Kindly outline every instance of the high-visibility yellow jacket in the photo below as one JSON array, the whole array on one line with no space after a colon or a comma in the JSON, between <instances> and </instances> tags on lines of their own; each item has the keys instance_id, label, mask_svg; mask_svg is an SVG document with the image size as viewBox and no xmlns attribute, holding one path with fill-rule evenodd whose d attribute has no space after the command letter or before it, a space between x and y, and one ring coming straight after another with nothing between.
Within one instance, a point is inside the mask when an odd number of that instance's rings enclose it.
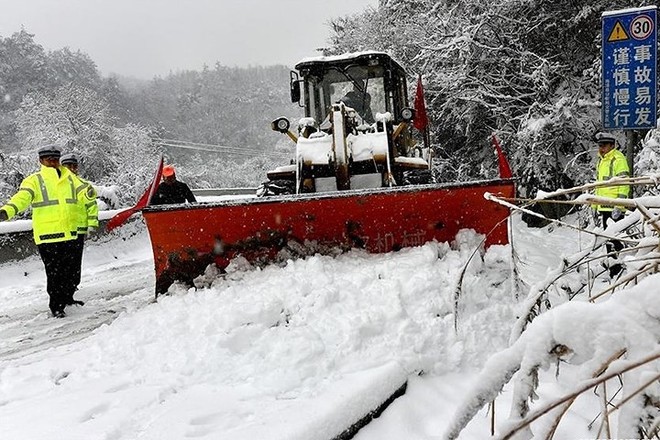
<instances>
[{"instance_id":1,"label":"high-visibility yellow jacket","mask_svg":"<svg viewBox=\"0 0 660 440\"><path fill-rule=\"evenodd\" d=\"M78 234L86 234L89 232L89 228L98 228L99 224L98 219L98 214L97 193L92 184L77 176L83 186L80 188L76 188L76 194L78 194L78 225L77 230Z\"/></svg>"},{"instance_id":2,"label":"high-visibility yellow jacket","mask_svg":"<svg viewBox=\"0 0 660 440\"><path fill-rule=\"evenodd\" d=\"M32 206L33 235L36 244L65 241L77 238L77 233L80 209L78 204L81 197L81 191L86 187L77 176L64 167L53 168L42 165L40 171L25 178L22 182L16 194L0 209L5 211L9 219Z\"/></svg>"},{"instance_id":3,"label":"high-visibility yellow jacket","mask_svg":"<svg viewBox=\"0 0 660 440\"><path fill-rule=\"evenodd\" d=\"M596 169L597 173L596 179L598 182L602 181L606 181L614 177L630 177L630 171L626 157L618 149L612 149L603 156L599 156L599 161ZM603 197L616 198L628 198L630 195L630 185L619 185L617 186L600 187L595 189L595 195ZM612 211L615 206L611 205L596 205L597 211ZM618 207L622 210L626 208Z\"/></svg>"}]
</instances>

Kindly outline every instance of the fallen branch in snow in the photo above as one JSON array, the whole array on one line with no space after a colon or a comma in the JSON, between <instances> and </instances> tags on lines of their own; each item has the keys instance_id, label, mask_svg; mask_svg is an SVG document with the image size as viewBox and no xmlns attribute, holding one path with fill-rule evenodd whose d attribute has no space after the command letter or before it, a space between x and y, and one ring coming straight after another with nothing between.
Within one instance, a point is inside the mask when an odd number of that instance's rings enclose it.
<instances>
[{"instance_id":1,"label":"fallen branch in snow","mask_svg":"<svg viewBox=\"0 0 660 440\"><path fill-rule=\"evenodd\" d=\"M659 218L660 220L660 215L655 215L649 211L647 207L639 203L636 203L636 207L640 212L647 222L651 224L651 225L658 234L660 234L660 226L658 223Z\"/></svg>"},{"instance_id":2,"label":"fallen branch in snow","mask_svg":"<svg viewBox=\"0 0 660 440\"><path fill-rule=\"evenodd\" d=\"M660 416L657 416L651 425L647 433L647 437L650 438L657 438L660 434Z\"/></svg>"},{"instance_id":3,"label":"fallen branch in snow","mask_svg":"<svg viewBox=\"0 0 660 440\"><path fill-rule=\"evenodd\" d=\"M648 176L626 177L615 177L606 181L592 182L584 185L563 189L557 190L553 192L544 193L537 201L541 199L548 199L565 195L585 192L593 189L613 186L632 185L650 185L657 186L660 182L660 175L646 175Z\"/></svg>"},{"instance_id":4,"label":"fallen branch in snow","mask_svg":"<svg viewBox=\"0 0 660 440\"><path fill-rule=\"evenodd\" d=\"M513 384L514 395L508 425L499 438L553 438L562 419L578 396L597 386L602 409L592 422L600 420L598 437L635 438L657 436L660 431L660 365L660 304L657 300L656 281L649 279L660 270L660 197L641 197L633 199L611 199L585 194L571 201L553 201L545 199L604 186L627 184L658 184L660 175L626 179L620 179L544 194L542 199L502 199L487 193L486 198L509 208L588 234L594 239L585 249L564 258L560 266L547 274L545 279L531 287L510 337L510 347L492 356L484 367L471 392L467 393L446 434L446 439L454 439L485 404L490 403L510 380ZM586 229L528 210L527 205L539 202L590 206L594 204L629 207L624 219L611 223L605 230L598 228ZM539 369L554 361L578 365L596 363L599 368L591 368L592 375L563 398L535 404ZM621 365L618 359L625 354L653 353L638 361ZM622 385L617 391L608 393L607 381L618 376ZM548 415L552 421L533 427L544 432L532 432L531 422ZM625 244L624 249L604 251L611 241ZM620 265L624 271L610 272L615 265ZM593 266L604 268L599 273ZM602 358L609 351L609 359ZM557 374L557 381L564 379Z\"/></svg>"},{"instance_id":5,"label":"fallen branch in snow","mask_svg":"<svg viewBox=\"0 0 660 440\"><path fill-rule=\"evenodd\" d=\"M479 245L473 251L462 268L461 272L457 281L456 288L454 289L453 302L454 329L455 333L458 333L459 317L459 305L460 299L462 295L462 287L464 278L468 267L470 263L474 257L484 245L487 237L487 234L481 241Z\"/></svg>"},{"instance_id":6,"label":"fallen branch in snow","mask_svg":"<svg viewBox=\"0 0 660 440\"><path fill-rule=\"evenodd\" d=\"M610 257L615 256L617 252L612 252L592 257L593 253L604 246L604 242L592 250L579 253L575 256L564 259L561 267L549 273L543 281L532 286L510 337L511 342L515 341L522 333L526 327L533 319L552 307L547 295L553 286L573 273L579 274L581 267L587 267L591 263L605 260ZM655 254L650 257L625 259L629 264L649 261L653 264L645 265L620 278L607 288L594 296L588 295L587 301L594 302L606 294L626 286L633 281L637 281L643 275L657 268L660 254ZM619 256L627 254L638 254L643 251L658 248L656 244L650 245L640 245L633 248L627 248L618 252ZM572 299L587 285L585 281L577 291L566 291L569 295L568 300ZM603 268L603 274L608 268Z\"/></svg>"},{"instance_id":7,"label":"fallen branch in snow","mask_svg":"<svg viewBox=\"0 0 660 440\"><path fill-rule=\"evenodd\" d=\"M573 272L579 273L582 267L588 267L589 263L600 260L605 272L609 265L606 261L626 254L635 255L625 261L631 266L649 259L648 263L632 268L627 275L619 278L608 288L587 299L592 302L608 293L625 286L631 282L637 282L643 276L656 271L660 264L660 254L648 256L647 251L660 248L656 238L653 244L642 242L644 234L639 239L624 231L636 231L643 228L642 222L651 226L656 235L660 235L660 215L653 214L645 203L660 207L660 198L648 197L633 199L614 199L584 195L569 203L582 205L603 204L619 204L638 209L624 219L615 223L602 232L578 227L556 219L552 219L530 210L513 204L507 201L516 199L503 199L487 193L486 198L518 211L592 235L595 239L590 251L583 251L572 257L564 259L563 266L557 269L541 283L531 287L523 311L520 315L511 336L511 340L515 340L535 317L551 306L547 297L550 288ZM593 256L607 242L615 240L630 246L624 250ZM639 182L657 181L654 179L646 179L638 178ZM582 288L588 285L588 281L581 281Z\"/></svg>"},{"instance_id":8,"label":"fallen branch in snow","mask_svg":"<svg viewBox=\"0 0 660 440\"><path fill-rule=\"evenodd\" d=\"M461 272L454 291L453 300L454 328L456 334L458 332L460 299L462 295L462 287L467 268L474 257L483 247L489 235L499 227L504 222L508 221L508 217L499 222L489 231L475 248L462 268Z\"/></svg>"},{"instance_id":9,"label":"fallen branch in snow","mask_svg":"<svg viewBox=\"0 0 660 440\"><path fill-rule=\"evenodd\" d=\"M561 420L571 406L577 398L577 395L575 397L566 402L557 415L553 421L547 434L545 437L546 440L552 439ZM592 378L595 378L599 376L604 373L612 362L618 359L626 353L626 349L622 349L615 353L609 358L600 366L596 369L592 375Z\"/></svg>"},{"instance_id":10,"label":"fallen branch in snow","mask_svg":"<svg viewBox=\"0 0 660 440\"><path fill-rule=\"evenodd\" d=\"M640 277L640 276L652 271L657 273L658 265L657 261L655 261L654 264L648 265L642 269L625 276L618 280L617 282L593 297L589 298L589 302L594 302L606 294L614 292L616 288L626 284L631 281Z\"/></svg>"},{"instance_id":11,"label":"fallen branch in snow","mask_svg":"<svg viewBox=\"0 0 660 440\"><path fill-rule=\"evenodd\" d=\"M600 232L579 227L563 221L556 219L549 218L541 214L508 202L504 198L500 198L490 193L485 193L484 197L488 200L495 202L507 207L512 210L528 214L538 218L582 232L598 237L610 240L616 239L621 241L622 237L609 236ZM590 205L591 203L586 203L578 203L584 205ZM607 199L610 200L619 200L617 199Z\"/></svg>"},{"instance_id":12,"label":"fallen branch in snow","mask_svg":"<svg viewBox=\"0 0 660 440\"><path fill-rule=\"evenodd\" d=\"M641 385L637 389L627 396L621 400L621 402L613 406L614 407L606 412L605 416L608 416L614 412L622 408L622 406L629 402L632 398L639 394L647 388L654 384L655 382L660 380L660 374L657 374L646 382Z\"/></svg>"},{"instance_id":13,"label":"fallen branch in snow","mask_svg":"<svg viewBox=\"0 0 660 440\"><path fill-rule=\"evenodd\" d=\"M611 379L630 371L660 359L660 350L646 357L625 366L596 379L589 380L573 392L556 400L545 406L535 411L516 424L515 426L511 427L498 438L500 440L506 440L511 439L514 434L527 427L533 422L553 409L576 398L581 394ZM630 399L660 378L660 375L652 381L629 397L624 404Z\"/></svg>"}]
</instances>

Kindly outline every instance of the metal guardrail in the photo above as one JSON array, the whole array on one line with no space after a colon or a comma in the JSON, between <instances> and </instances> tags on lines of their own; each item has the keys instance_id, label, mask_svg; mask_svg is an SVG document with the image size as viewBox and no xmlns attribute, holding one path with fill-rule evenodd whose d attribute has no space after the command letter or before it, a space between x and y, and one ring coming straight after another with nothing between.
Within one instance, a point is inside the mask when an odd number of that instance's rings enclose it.
<instances>
[{"instance_id":1,"label":"metal guardrail","mask_svg":"<svg viewBox=\"0 0 660 440\"><path fill-rule=\"evenodd\" d=\"M30 228L27 230L16 231L5 233L0 233L0 264L10 261L14 261L21 260L30 256L38 254L38 250L33 238L33 234L31 228L31 221L29 221ZM99 229L89 235L88 239L93 240L105 234L105 225L108 220L100 221Z\"/></svg>"},{"instance_id":2,"label":"metal guardrail","mask_svg":"<svg viewBox=\"0 0 660 440\"><path fill-rule=\"evenodd\" d=\"M4 232L0 232L0 264L10 261L20 260L32 255L37 255L37 248L33 238L32 227L32 220L15 220L13 221L0 223L3 227ZM94 232L90 234L89 238L94 239L105 234L105 225L111 217L122 210L99 211L99 228Z\"/></svg>"},{"instance_id":3,"label":"metal guardrail","mask_svg":"<svg viewBox=\"0 0 660 440\"><path fill-rule=\"evenodd\" d=\"M252 195L256 194L257 188L243 187L245 188L219 188L197 189L192 190L195 196L219 196L242 195Z\"/></svg>"},{"instance_id":4,"label":"metal guardrail","mask_svg":"<svg viewBox=\"0 0 660 440\"><path fill-rule=\"evenodd\" d=\"M20 260L30 256L37 254L37 248L33 240L32 231L32 220L16 220L6 223L2 223L4 232L0 232L0 264L10 261ZM251 195L256 194L256 188L210 188L208 189L196 189L192 191L196 196L205 197L213 197ZM105 225L110 218L123 209L118 210L100 211L99 216L100 227L89 238L93 240L105 234Z\"/></svg>"},{"instance_id":5,"label":"metal guardrail","mask_svg":"<svg viewBox=\"0 0 660 440\"><path fill-rule=\"evenodd\" d=\"M29 256L37 253L37 248L34 242L31 229L28 231L22 231L0 234L0 264L10 261L23 259Z\"/></svg>"}]
</instances>

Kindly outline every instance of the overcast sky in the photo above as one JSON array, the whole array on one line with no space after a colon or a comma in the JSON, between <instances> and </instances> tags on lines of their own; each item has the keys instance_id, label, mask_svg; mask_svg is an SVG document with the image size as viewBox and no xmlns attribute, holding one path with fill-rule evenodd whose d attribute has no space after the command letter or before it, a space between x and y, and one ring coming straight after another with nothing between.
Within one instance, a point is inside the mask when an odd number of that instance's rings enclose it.
<instances>
[{"instance_id":1,"label":"overcast sky","mask_svg":"<svg viewBox=\"0 0 660 440\"><path fill-rule=\"evenodd\" d=\"M48 49L57 49L67 46L74 50L79 49L92 57L103 74L115 73L147 78L182 69L200 69L204 63L212 67L217 61L226 66L238 66L284 64L291 67L302 58L317 55L316 49L326 45L330 32L329 24L330 19L362 11L369 7L377 8L378 0L0 0L0 36L6 37L23 27L35 36L36 42Z\"/></svg>"}]
</instances>

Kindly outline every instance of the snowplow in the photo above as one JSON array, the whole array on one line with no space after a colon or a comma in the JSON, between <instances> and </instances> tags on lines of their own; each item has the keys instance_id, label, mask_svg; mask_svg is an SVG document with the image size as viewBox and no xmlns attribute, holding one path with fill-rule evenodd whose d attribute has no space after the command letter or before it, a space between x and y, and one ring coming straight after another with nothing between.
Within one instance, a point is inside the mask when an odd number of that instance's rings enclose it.
<instances>
[{"instance_id":1,"label":"snowplow","mask_svg":"<svg viewBox=\"0 0 660 440\"><path fill-rule=\"evenodd\" d=\"M189 284L212 263L223 272L236 257L258 264L298 255L338 252L356 248L375 253L388 252L433 241L451 241L461 229L469 228L485 235L485 246L508 243L508 209L485 199L486 192L508 198L516 196L514 182L510 177L464 183L433 184L430 166L430 148L417 147L410 129L416 113L408 104L406 73L402 67L385 52L363 52L341 56L306 58L297 64L290 77L291 100L304 108L304 116L294 128L287 118L274 119L271 128L288 136L295 145L295 153L290 163L270 170L256 197L194 204L148 206L142 209L153 247L156 277L156 295L163 293L177 280Z\"/></svg>"}]
</instances>

